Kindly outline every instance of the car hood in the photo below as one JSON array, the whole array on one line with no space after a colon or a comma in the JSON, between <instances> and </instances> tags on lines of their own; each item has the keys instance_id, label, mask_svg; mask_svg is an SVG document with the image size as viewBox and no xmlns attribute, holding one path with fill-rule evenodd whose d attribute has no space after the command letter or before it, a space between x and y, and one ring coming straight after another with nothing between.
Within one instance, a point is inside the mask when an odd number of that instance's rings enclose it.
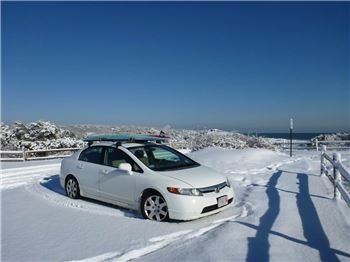
<instances>
[{"instance_id":1,"label":"car hood","mask_svg":"<svg viewBox=\"0 0 350 262\"><path fill-rule=\"evenodd\" d=\"M194 188L200 188L207 187L215 185L222 183L226 181L226 177L222 175L216 171L210 168L201 165L201 166L190 168L178 170L166 171L160 172L161 174L171 178L177 179L188 184Z\"/></svg>"}]
</instances>

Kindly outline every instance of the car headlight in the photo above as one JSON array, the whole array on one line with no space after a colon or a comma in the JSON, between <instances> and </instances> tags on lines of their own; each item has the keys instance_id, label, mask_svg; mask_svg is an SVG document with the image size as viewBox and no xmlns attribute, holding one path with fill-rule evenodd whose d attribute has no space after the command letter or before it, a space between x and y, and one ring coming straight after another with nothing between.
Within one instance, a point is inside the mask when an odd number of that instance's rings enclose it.
<instances>
[{"instance_id":1,"label":"car headlight","mask_svg":"<svg viewBox=\"0 0 350 262\"><path fill-rule=\"evenodd\" d=\"M231 187L231 184L228 178L226 176L226 186Z\"/></svg>"},{"instance_id":2,"label":"car headlight","mask_svg":"<svg viewBox=\"0 0 350 262\"><path fill-rule=\"evenodd\" d=\"M183 195L198 196L202 196L202 194L199 189L193 188L179 188L171 187L167 187L167 190L171 193Z\"/></svg>"}]
</instances>

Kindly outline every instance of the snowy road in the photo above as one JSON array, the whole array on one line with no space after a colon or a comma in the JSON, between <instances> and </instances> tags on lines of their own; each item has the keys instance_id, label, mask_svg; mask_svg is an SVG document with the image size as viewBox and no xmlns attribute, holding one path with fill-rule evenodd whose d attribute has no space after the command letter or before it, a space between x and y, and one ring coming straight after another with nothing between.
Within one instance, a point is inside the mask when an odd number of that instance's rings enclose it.
<instances>
[{"instance_id":1,"label":"snowy road","mask_svg":"<svg viewBox=\"0 0 350 262\"><path fill-rule=\"evenodd\" d=\"M59 161L42 161L37 165L15 167L7 166L1 170L2 216L2 261L88 260L93 261L116 260L123 261L134 260L168 260L184 261L202 260L295 261L350 261L350 210L343 201L332 200L332 188L330 182L319 176L319 156L315 154L299 154L291 159L283 154L257 149L239 150L207 149L191 154L193 158L226 174L230 179L236 191L238 199L234 207L216 215L189 222L174 222L160 223L144 220L137 213L91 200L72 200L66 197L58 182Z\"/></svg>"}]
</instances>

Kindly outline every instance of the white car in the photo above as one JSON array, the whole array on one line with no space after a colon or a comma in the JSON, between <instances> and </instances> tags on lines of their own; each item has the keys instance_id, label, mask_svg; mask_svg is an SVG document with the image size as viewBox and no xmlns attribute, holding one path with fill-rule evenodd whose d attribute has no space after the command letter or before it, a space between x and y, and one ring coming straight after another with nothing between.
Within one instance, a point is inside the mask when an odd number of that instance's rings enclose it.
<instances>
[{"instance_id":1,"label":"white car","mask_svg":"<svg viewBox=\"0 0 350 262\"><path fill-rule=\"evenodd\" d=\"M234 192L228 179L219 173L194 161L186 156L166 145L151 142L135 140L137 142L129 142L101 141L97 143L89 142L89 146L64 159L61 165L60 182L69 197L75 199L81 196L106 202L126 208L140 211L144 217L152 220L161 221L169 219L182 220L191 220L216 213L229 207L234 201Z\"/></svg>"}]
</instances>

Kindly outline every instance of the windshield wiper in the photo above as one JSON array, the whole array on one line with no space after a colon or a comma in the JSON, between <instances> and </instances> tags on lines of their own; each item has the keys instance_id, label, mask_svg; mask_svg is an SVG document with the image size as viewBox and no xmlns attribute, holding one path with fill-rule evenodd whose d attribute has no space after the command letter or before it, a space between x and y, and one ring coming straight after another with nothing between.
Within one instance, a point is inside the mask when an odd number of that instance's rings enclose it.
<instances>
[{"instance_id":1,"label":"windshield wiper","mask_svg":"<svg viewBox=\"0 0 350 262\"><path fill-rule=\"evenodd\" d=\"M189 168L199 166L199 164L193 163L190 163L181 165L174 166L164 167L157 169L157 171L166 171L180 169Z\"/></svg>"}]
</instances>

